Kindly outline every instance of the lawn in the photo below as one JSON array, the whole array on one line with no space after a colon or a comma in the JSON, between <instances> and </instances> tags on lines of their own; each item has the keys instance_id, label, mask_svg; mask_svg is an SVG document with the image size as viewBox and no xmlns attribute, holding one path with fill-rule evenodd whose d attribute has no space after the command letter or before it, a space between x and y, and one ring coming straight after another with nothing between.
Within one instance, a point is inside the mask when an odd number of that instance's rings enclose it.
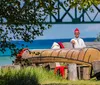
<instances>
[{"instance_id":1,"label":"lawn","mask_svg":"<svg viewBox=\"0 0 100 85\"><path fill-rule=\"evenodd\" d=\"M34 68L30 67L26 67L28 68L15 69L11 69L7 68L3 69L0 70L0 85L100 85L100 81L98 81L94 78L90 80L83 80L71 81L64 79L61 78L63 77L57 76L55 75L53 71L48 71L43 68L39 67Z\"/></svg>"}]
</instances>

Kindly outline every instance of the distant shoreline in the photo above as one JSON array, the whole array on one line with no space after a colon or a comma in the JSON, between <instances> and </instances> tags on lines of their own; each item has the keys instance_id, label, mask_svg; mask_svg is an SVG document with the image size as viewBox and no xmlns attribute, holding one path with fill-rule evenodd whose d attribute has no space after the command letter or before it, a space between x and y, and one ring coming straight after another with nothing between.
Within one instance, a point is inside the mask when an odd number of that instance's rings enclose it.
<instances>
[{"instance_id":1,"label":"distant shoreline","mask_svg":"<svg viewBox=\"0 0 100 85\"><path fill-rule=\"evenodd\" d=\"M68 39L72 39L74 37L70 38L58 38L52 39L54 38L46 39L35 39L31 41L38 41L41 40L39 41L44 40L60 40L65 39L63 40ZM89 37L85 38L81 37L83 39L96 39L96 37ZM24 41L22 40L11 40L14 41Z\"/></svg>"}]
</instances>

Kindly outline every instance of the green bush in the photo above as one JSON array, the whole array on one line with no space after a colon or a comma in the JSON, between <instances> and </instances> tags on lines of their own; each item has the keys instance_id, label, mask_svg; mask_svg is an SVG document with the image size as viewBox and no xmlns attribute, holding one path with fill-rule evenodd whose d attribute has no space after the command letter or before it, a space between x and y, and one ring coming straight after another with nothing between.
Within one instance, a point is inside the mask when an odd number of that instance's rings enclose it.
<instances>
[{"instance_id":1,"label":"green bush","mask_svg":"<svg viewBox=\"0 0 100 85\"><path fill-rule=\"evenodd\" d=\"M3 83L2 85L4 84L5 85L34 85L32 84L37 85L40 84L38 82L38 78L37 78L35 73L33 72L31 68L29 68L25 69L25 68L20 70L10 69L9 69L5 68L7 69L2 69L0 72L1 80L3 81L0 81L0 83ZM4 81L5 83L2 82Z\"/></svg>"}]
</instances>

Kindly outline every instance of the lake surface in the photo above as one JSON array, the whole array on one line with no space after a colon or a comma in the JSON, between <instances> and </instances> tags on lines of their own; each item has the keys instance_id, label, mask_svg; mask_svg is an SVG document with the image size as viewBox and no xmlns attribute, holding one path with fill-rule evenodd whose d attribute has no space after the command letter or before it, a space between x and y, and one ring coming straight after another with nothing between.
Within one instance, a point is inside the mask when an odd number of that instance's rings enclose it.
<instances>
[{"instance_id":1,"label":"lake surface","mask_svg":"<svg viewBox=\"0 0 100 85\"><path fill-rule=\"evenodd\" d=\"M26 47L30 49L50 49L54 41L55 42L70 42L71 39L50 39L48 40L35 40L31 43L22 41L12 41L12 43L17 44L15 45L19 48L22 48L22 44L26 45L23 47L26 48ZM12 60L14 60L13 56L12 58L11 55L11 51L7 48L5 53L0 52L0 66L3 65L5 65L12 64ZM83 38L85 42L92 42L97 38Z\"/></svg>"}]
</instances>

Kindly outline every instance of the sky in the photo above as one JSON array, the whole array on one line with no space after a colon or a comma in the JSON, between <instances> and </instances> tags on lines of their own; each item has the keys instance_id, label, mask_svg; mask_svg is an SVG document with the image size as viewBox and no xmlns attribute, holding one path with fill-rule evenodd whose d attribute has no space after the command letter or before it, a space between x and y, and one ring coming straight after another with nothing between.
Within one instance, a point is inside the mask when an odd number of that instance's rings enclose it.
<instances>
[{"instance_id":1,"label":"sky","mask_svg":"<svg viewBox=\"0 0 100 85\"><path fill-rule=\"evenodd\" d=\"M52 28L48 29L44 31L43 36L38 37L35 39L58 39L73 38L74 36L74 32L75 28L78 28L80 31L80 37L84 38L88 38L97 37L97 35L100 31L100 24L68 24L70 25L66 24L68 25L64 24L58 24L56 25L52 25Z\"/></svg>"},{"instance_id":2,"label":"sky","mask_svg":"<svg viewBox=\"0 0 100 85\"><path fill-rule=\"evenodd\" d=\"M74 33L73 33L76 27L77 28L80 30L80 37L85 38L90 38L95 37L95 39L100 31L100 23L98 24L53 24L51 28L44 31L43 36L38 37L35 39L58 39L73 38L74 37ZM97 17L96 16L95 21L100 21L100 11L99 14L97 10L97 9L92 6L90 7L93 7L94 11L94 12L91 13L89 10L87 12L91 18L93 20L96 14L98 13ZM74 13L74 9L72 9L69 11L72 16L75 17ZM85 14L85 21L89 21L89 17ZM61 12L60 15L63 15L65 11L61 8ZM63 20L69 20L70 22L70 18L68 16ZM78 12L78 16L79 16L82 14ZM98 7L100 10L100 5Z\"/></svg>"}]
</instances>

